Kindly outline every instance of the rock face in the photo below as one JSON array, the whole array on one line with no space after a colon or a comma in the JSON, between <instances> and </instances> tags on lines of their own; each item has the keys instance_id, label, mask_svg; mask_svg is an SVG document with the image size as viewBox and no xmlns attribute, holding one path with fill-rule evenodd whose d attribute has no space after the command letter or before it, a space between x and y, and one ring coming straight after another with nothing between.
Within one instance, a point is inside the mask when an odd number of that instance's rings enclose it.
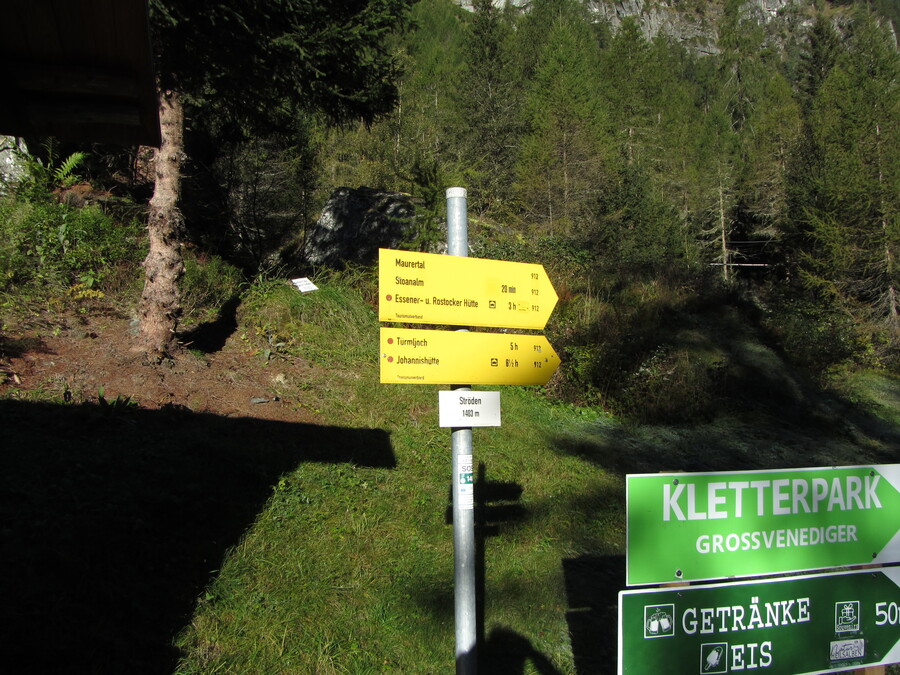
<instances>
[{"instance_id":1,"label":"rock face","mask_svg":"<svg viewBox=\"0 0 900 675\"><path fill-rule=\"evenodd\" d=\"M635 17L648 40L660 35L668 36L701 53L718 54L718 26L722 13L721 5L702 2L687 3L682 0L591 0L590 5L595 15L609 22L615 31L626 17ZM760 25L766 26L770 33L778 33L779 24L810 20L805 11L812 5L812 0L746 0L742 8L742 18L755 21Z\"/></svg>"},{"instance_id":2,"label":"rock face","mask_svg":"<svg viewBox=\"0 0 900 675\"><path fill-rule=\"evenodd\" d=\"M589 0L589 6L596 19L608 22L614 32L619 28L626 17L635 17L646 39L652 39L659 35L669 36L697 53L706 54L718 54L718 25L723 10L720 3L709 3L704 0ZM813 0L746 0L743 6L743 16L765 26L773 33L777 32L778 24L782 22L795 22L799 16L801 21L810 19L803 12L813 4ZM472 10L472 0L456 0L463 9ZM527 9L529 0L513 0L512 5ZM494 5L500 7L504 6L504 0L494 0Z\"/></svg>"},{"instance_id":3,"label":"rock face","mask_svg":"<svg viewBox=\"0 0 900 675\"><path fill-rule=\"evenodd\" d=\"M472 0L457 0L460 7L469 11L473 11L473 4ZM529 4L530 0L508 0L509 3L512 7L521 7ZM499 9L501 9L506 5L507 0L496 0L492 0L493 5Z\"/></svg>"},{"instance_id":4,"label":"rock face","mask_svg":"<svg viewBox=\"0 0 900 675\"><path fill-rule=\"evenodd\" d=\"M401 242L408 240L415 223L415 209L410 196L404 193L388 192L366 187L353 188L341 187L333 191L325 205L314 229L310 234L304 250L304 258L308 265L315 267L322 266L339 267L348 262L370 264L376 261L379 248L397 248Z\"/></svg>"},{"instance_id":5,"label":"rock face","mask_svg":"<svg viewBox=\"0 0 900 675\"><path fill-rule=\"evenodd\" d=\"M701 53L715 53L719 51L716 45L716 22L718 17L710 15L706 10L692 12L679 9L675 0L592 0L590 6L595 16L608 22L613 31L617 31L626 17L634 17L647 39L652 39L659 35L665 35L685 44Z\"/></svg>"},{"instance_id":6,"label":"rock face","mask_svg":"<svg viewBox=\"0 0 900 675\"><path fill-rule=\"evenodd\" d=\"M26 170L23 161L17 156L16 152L27 152L24 141L11 136L0 136L0 184L7 184L14 183L22 178Z\"/></svg>"}]
</instances>

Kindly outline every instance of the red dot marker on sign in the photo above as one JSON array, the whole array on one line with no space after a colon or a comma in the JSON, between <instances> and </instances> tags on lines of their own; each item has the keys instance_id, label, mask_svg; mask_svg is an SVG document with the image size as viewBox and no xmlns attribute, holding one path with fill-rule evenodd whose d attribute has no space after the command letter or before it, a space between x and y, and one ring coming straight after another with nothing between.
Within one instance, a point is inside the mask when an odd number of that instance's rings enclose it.
<instances>
[{"instance_id":1,"label":"red dot marker on sign","mask_svg":"<svg viewBox=\"0 0 900 675\"><path fill-rule=\"evenodd\" d=\"M388 344L393 344L394 341L393 338L388 338L387 340Z\"/></svg>"},{"instance_id":2,"label":"red dot marker on sign","mask_svg":"<svg viewBox=\"0 0 900 675\"><path fill-rule=\"evenodd\" d=\"M388 294L386 297L387 302L392 300L392 295Z\"/></svg>"},{"instance_id":3,"label":"red dot marker on sign","mask_svg":"<svg viewBox=\"0 0 900 675\"><path fill-rule=\"evenodd\" d=\"M393 362L393 358L392 356L388 356L387 359L388 362Z\"/></svg>"}]
</instances>

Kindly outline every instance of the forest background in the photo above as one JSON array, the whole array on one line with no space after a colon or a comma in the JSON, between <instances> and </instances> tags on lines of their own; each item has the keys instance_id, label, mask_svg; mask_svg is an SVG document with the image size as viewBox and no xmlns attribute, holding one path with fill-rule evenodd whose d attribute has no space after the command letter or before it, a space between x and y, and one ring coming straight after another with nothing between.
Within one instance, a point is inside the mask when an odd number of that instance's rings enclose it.
<instances>
[{"instance_id":1,"label":"forest background","mask_svg":"<svg viewBox=\"0 0 900 675\"><path fill-rule=\"evenodd\" d=\"M438 250L442 241L443 189L452 185L469 190L473 255L545 263L563 298L549 331L566 365L552 392L564 399L652 419L684 421L707 414L735 393L734 339L725 344L726 323L739 316L816 379L867 367L893 372L900 368L900 277L896 259L900 237L900 95L895 3L792 2L767 15L756 2L680 2L662 8L690 15L709 30L708 39L681 40L662 34L648 41L634 16L614 27L584 3L571 0L538 0L522 7L478 1L470 12L447 0L421 0L380 44L397 61L396 104L386 113L351 123L314 108L270 118L269 132L247 125L209 90L185 99L184 239L204 255L216 255L249 278L303 271L303 244L328 196L339 186L365 186L410 194L417 206L409 247ZM81 174L97 186L139 197L149 184L138 152L94 147L77 156ZM7 284L26 275L21 251L10 251L4 264ZM71 148L35 150L36 165L53 167ZM101 275L88 265L69 282Z\"/></svg>"},{"instance_id":2,"label":"forest background","mask_svg":"<svg viewBox=\"0 0 900 675\"><path fill-rule=\"evenodd\" d=\"M899 326L896 259L900 221L900 96L896 37L890 21L868 4L791 3L773 20L762 22L758 5L731 0L720 2L675 3L674 8L702 15L717 35L713 50L663 35L646 40L636 17L627 17L616 30L590 12L590 2L533 2L527 11L476 1L473 14L461 14L451 2L420 2L413 7L413 29L396 47L406 69L394 113L374 126L327 133L319 142L320 171L314 178L329 185L377 185L408 192L420 199L420 244L439 242L443 187L458 185L469 188L475 255L544 262L565 299L551 330L553 342L565 350L566 378L555 386L561 397L655 420L682 421L709 414L753 382L741 376L734 347L734 317L740 315L815 377L831 376L845 366L897 370Z\"/></svg>"},{"instance_id":3,"label":"forest background","mask_svg":"<svg viewBox=\"0 0 900 675\"><path fill-rule=\"evenodd\" d=\"M411 193L419 202L417 247L436 246L442 239L443 188L455 184L469 189L475 255L547 263L565 299L552 332L569 368L558 394L585 403L600 402L618 411L671 420L704 414L730 394L734 359L721 339L727 315L718 304L723 293L751 308L774 343L818 376L844 365L896 369L899 321L895 257L900 233L900 166L898 56L892 25L867 5L790 4L778 21L762 24L753 4L732 1L679 8L704 14L717 35L716 54L701 53L662 34L649 42L631 17L615 31L580 2L533 2L527 11L478 1L471 15L447 1L421 2L412 7L412 30L392 39L403 68L396 108L375 124L326 129L314 119L303 120L293 137L255 139L223 153L212 128L204 134L220 155L203 158L205 165L232 168L223 181L236 207L226 220L247 232L265 232L266 211L273 213L272 165L294 170L303 188L277 192L303 223L310 223L333 187L365 185ZM252 254L246 247L234 251L234 237L216 242L217 252ZM257 266L268 247L244 236L257 247Z\"/></svg>"}]
</instances>

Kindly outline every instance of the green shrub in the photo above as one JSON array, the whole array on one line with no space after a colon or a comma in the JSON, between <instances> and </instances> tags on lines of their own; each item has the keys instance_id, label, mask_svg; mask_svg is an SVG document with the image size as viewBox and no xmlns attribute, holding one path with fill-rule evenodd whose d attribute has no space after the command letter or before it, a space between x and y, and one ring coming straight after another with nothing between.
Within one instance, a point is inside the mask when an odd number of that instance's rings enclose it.
<instances>
[{"instance_id":1,"label":"green shrub","mask_svg":"<svg viewBox=\"0 0 900 675\"><path fill-rule=\"evenodd\" d=\"M675 424L702 421L712 417L718 410L721 395L724 360L721 356L695 345L682 346L662 345L656 349L632 372L624 377L621 385L609 399L610 406L615 411L641 422Z\"/></svg>"},{"instance_id":2,"label":"green shrub","mask_svg":"<svg viewBox=\"0 0 900 675\"><path fill-rule=\"evenodd\" d=\"M4 290L30 283L69 286L79 283L92 290L100 286L108 269L123 263L138 263L145 253L141 238L142 230L137 222L118 223L95 206L89 206L79 209L51 201L43 202L8 198L0 202L0 281Z\"/></svg>"},{"instance_id":3,"label":"green shrub","mask_svg":"<svg viewBox=\"0 0 900 675\"><path fill-rule=\"evenodd\" d=\"M702 421L724 410L732 393L728 389L736 371L730 343L746 339L750 323L717 286L676 270L663 274L614 274L602 269L560 285L560 302L547 329L548 337L562 357L563 364L548 392L569 402L584 405L598 403L616 414L647 423L680 423Z\"/></svg>"},{"instance_id":4,"label":"green shrub","mask_svg":"<svg viewBox=\"0 0 900 675\"><path fill-rule=\"evenodd\" d=\"M12 184L13 194L20 200L31 202L49 202L54 200L53 190L69 187L80 179L76 171L84 162L87 156L85 152L74 152L64 159L59 158L57 144L54 139L48 137L42 145L45 158L43 159L19 147L14 148L13 152L23 165L25 173Z\"/></svg>"},{"instance_id":5,"label":"green shrub","mask_svg":"<svg viewBox=\"0 0 900 675\"><path fill-rule=\"evenodd\" d=\"M775 298L764 320L764 324L778 345L795 364L805 368L815 375L821 375L834 366L850 361L870 362L873 351L871 341L867 340L850 314L823 301L818 302L800 297Z\"/></svg>"},{"instance_id":6,"label":"green shrub","mask_svg":"<svg viewBox=\"0 0 900 675\"><path fill-rule=\"evenodd\" d=\"M267 360L278 354L300 355L326 365L348 365L375 358L377 351L377 318L355 273L345 272L315 278L320 290L302 294L286 280L265 280L254 283L245 294L241 310L241 325L245 327L244 338L258 346Z\"/></svg>"}]
</instances>

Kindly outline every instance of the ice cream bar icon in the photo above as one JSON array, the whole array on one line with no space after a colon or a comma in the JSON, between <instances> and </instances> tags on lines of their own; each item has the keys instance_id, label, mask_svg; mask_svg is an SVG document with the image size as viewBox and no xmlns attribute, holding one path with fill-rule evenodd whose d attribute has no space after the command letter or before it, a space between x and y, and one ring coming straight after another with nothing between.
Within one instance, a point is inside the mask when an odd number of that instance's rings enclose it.
<instances>
[{"instance_id":1,"label":"ice cream bar icon","mask_svg":"<svg viewBox=\"0 0 900 675\"><path fill-rule=\"evenodd\" d=\"M704 670L708 671L712 668L718 666L721 660L723 652L723 648L721 646L717 646L711 650L707 656L704 668Z\"/></svg>"}]
</instances>

